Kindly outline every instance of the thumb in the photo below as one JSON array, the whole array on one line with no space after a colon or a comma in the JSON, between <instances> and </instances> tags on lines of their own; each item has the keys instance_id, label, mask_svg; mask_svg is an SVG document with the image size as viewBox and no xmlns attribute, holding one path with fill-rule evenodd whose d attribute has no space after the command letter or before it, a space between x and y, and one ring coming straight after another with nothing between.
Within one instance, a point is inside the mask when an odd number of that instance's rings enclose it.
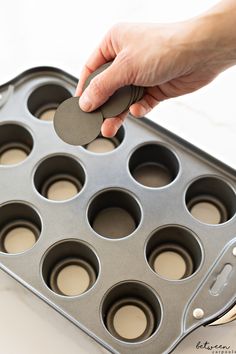
<instances>
[{"instance_id":1,"label":"thumb","mask_svg":"<svg viewBox=\"0 0 236 354\"><path fill-rule=\"evenodd\" d=\"M127 73L127 69L123 65L119 64L119 60L115 60L110 66L101 73L92 79L89 85L84 91L81 96L79 102L81 109L85 111L93 111L107 101L110 96L117 90L121 87L128 84L127 80L128 76Z\"/></svg>"}]
</instances>

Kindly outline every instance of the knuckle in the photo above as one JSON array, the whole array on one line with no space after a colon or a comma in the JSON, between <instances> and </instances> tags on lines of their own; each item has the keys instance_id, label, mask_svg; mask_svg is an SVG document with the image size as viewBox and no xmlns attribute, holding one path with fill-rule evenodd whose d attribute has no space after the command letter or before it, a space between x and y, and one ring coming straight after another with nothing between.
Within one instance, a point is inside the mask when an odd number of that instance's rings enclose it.
<instances>
[{"instance_id":1,"label":"knuckle","mask_svg":"<svg viewBox=\"0 0 236 354\"><path fill-rule=\"evenodd\" d=\"M147 95L146 100L149 110L153 109L156 105L156 101L157 103L156 99L153 98L155 97L149 96L148 96Z\"/></svg>"},{"instance_id":2,"label":"knuckle","mask_svg":"<svg viewBox=\"0 0 236 354\"><path fill-rule=\"evenodd\" d=\"M103 96L105 92L103 91L105 91L103 87L102 88L101 80L97 79L99 78L95 78L91 81L90 86L90 90L94 96L99 97Z\"/></svg>"},{"instance_id":3,"label":"knuckle","mask_svg":"<svg viewBox=\"0 0 236 354\"><path fill-rule=\"evenodd\" d=\"M119 65L122 69L122 70L125 75L125 83L126 85L135 83L136 77L136 70L134 61L132 55L129 50L130 49L124 49L119 55L118 60L117 60Z\"/></svg>"}]
</instances>

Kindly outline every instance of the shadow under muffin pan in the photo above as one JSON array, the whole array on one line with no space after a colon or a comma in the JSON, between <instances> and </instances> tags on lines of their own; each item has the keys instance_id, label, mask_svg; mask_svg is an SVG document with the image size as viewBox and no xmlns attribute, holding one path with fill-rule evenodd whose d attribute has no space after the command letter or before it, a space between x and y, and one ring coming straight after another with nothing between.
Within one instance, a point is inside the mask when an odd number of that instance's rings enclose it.
<instances>
[{"instance_id":1,"label":"shadow under muffin pan","mask_svg":"<svg viewBox=\"0 0 236 354\"><path fill-rule=\"evenodd\" d=\"M72 146L61 141L53 130L53 125L43 122L61 102L72 96L77 84L77 79L58 69L45 67L28 70L0 88L0 267L84 331L112 353L131 354L155 354L170 353L184 337L198 327L212 322L232 308L236 301L236 236L236 174L234 170L161 127L144 118L138 120L128 116L124 125L113 139L105 139L101 136L86 146Z\"/></svg>"}]
</instances>

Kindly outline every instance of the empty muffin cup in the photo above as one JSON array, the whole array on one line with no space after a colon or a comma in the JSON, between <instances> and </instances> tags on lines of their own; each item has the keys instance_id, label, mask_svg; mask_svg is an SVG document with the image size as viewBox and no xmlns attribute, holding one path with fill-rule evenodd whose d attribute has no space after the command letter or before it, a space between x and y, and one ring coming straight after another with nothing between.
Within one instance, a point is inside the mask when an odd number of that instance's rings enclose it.
<instances>
[{"instance_id":1,"label":"empty muffin cup","mask_svg":"<svg viewBox=\"0 0 236 354\"><path fill-rule=\"evenodd\" d=\"M84 147L89 151L95 153L106 153L114 150L120 145L124 138L124 130L123 126L122 126L114 137L110 138L106 138L101 135L99 135L96 139L92 141Z\"/></svg>"},{"instance_id":2,"label":"empty muffin cup","mask_svg":"<svg viewBox=\"0 0 236 354\"><path fill-rule=\"evenodd\" d=\"M112 288L105 297L102 306L102 316L103 322L110 334L117 339L127 342L135 343L149 339L157 329L161 319L161 309L159 301L151 289L145 285L134 281L130 282L121 283Z\"/></svg>"},{"instance_id":3,"label":"empty muffin cup","mask_svg":"<svg viewBox=\"0 0 236 354\"><path fill-rule=\"evenodd\" d=\"M176 177L178 173L179 169L179 164L177 159L174 153L168 148L164 146L152 143L154 144L147 144L140 147L131 155L129 162L129 166L130 172L134 179L139 183L147 187L155 188L159 188L167 185L171 183Z\"/></svg>"},{"instance_id":4,"label":"empty muffin cup","mask_svg":"<svg viewBox=\"0 0 236 354\"><path fill-rule=\"evenodd\" d=\"M34 209L25 204L21 203L10 203L5 205L0 208L0 248L2 252L12 254L21 253L26 251L32 248L37 241L40 235L41 231L41 222L40 218Z\"/></svg>"},{"instance_id":5,"label":"empty muffin cup","mask_svg":"<svg viewBox=\"0 0 236 354\"><path fill-rule=\"evenodd\" d=\"M56 201L61 201L70 199L76 195L80 192L84 184L85 180L85 174L83 169L79 162L69 156L59 155L49 157L42 162L38 167L36 171L34 176L34 180L35 186L39 193L48 199Z\"/></svg>"},{"instance_id":6,"label":"empty muffin cup","mask_svg":"<svg viewBox=\"0 0 236 354\"><path fill-rule=\"evenodd\" d=\"M161 277L170 280L180 280L191 276L199 268L202 258L202 253L200 245L195 235L189 230L179 226L167 226L157 230L150 238L147 244L146 251L146 257L149 264L153 271Z\"/></svg>"},{"instance_id":7,"label":"empty muffin cup","mask_svg":"<svg viewBox=\"0 0 236 354\"><path fill-rule=\"evenodd\" d=\"M141 210L137 201L131 195L124 191L118 190L108 190L101 193L93 199L89 207L88 212L88 219L93 230L101 236L114 239L119 238L125 237L133 233L138 226L140 222L141 216Z\"/></svg>"},{"instance_id":8,"label":"empty muffin cup","mask_svg":"<svg viewBox=\"0 0 236 354\"><path fill-rule=\"evenodd\" d=\"M60 103L69 98L72 97L71 93L64 87L60 85L51 83L52 84L46 84L39 87L34 90L30 95L28 99L28 108L31 114L37 118L41 120L48 121L52 121L54 117L55 112Z\"/></svg>"},{"instance_id":9,"label":"empty muffin cup","mask_svg":"<svg viewBox=\"0 0 236 354\"><path fill-rule=\"evenodd\" d=\"M235 213L236 209L236 199L235 194L230 186L225 182L215 177L203 177L193 182L189 187L186 193L186 204L189 211L195 219L207 224L220 224L225 222L232 218Z\"/></svg>"},{"instance_id":10,"label":"empty muffin cup","mask_svg":"<svg viewBox=\"0 0 236 354\"><path fill-rule=\"evenodd\" d=\"M15 124L4 124L0 126L0 165L12 165L17 164L25 160L30 153L33 147L33 139L31 135L27 129L19 125Z\"/></svg>"},{"instance_id":11,"label":"empty muffin cup","mask_svg":"<svg viewBox=\"0 0 236 354\"><path fill-rule=\"evenodd\" d=\"M50 249L43 260L42 271L43 278L48 287L54 292L60 295L67 296L78 296L86 292L95 284L99 271L99 265L97 257L91 248L83 242L75 240L71 240L67 241L63 241L57 244Z\"/></svg>"}]
</instances>

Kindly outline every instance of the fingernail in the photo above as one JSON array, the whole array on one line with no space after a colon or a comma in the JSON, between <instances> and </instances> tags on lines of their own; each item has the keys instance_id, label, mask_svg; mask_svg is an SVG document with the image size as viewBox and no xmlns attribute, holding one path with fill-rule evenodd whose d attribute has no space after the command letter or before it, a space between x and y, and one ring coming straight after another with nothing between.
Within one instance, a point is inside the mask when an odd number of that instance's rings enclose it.
<instances>
[{"instance_id":1,"label":"fingernail","mask_svg":"<svg viewBox=\"0 0 236 354\"><path fill-rule=\"evenodd\" d=\"M92 105L92 104L87 94L85 93L83 93L79 100L79 104L82 110L87 111L89 111L91 109Z\"/></svg>"}]
</instances>

